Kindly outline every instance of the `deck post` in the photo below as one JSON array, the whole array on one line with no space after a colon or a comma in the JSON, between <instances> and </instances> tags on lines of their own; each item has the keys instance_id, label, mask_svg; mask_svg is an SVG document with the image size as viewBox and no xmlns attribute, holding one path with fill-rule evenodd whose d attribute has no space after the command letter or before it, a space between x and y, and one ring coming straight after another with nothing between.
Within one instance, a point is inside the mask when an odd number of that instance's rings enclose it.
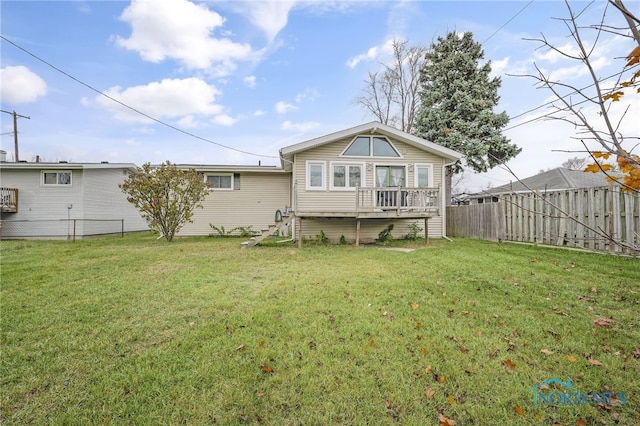
<instances>
[{"instance_id":1,"label":"deck post","mask_svg":"<svg viewBox=\"0 0 640 426\"><path fill-rule=\"evenodd\" d=\"M356 219L356 236L355 245L358 246L359 246L360 233L361 222L360 218Z\"/></svg>"},{"instance_id":2,"label":"deck post","mask_svg":"<svg viewBox=\"0 0 640 426\"><path fill-rule=\"evenodd\" d=\"M427 245L428 243L428 217L425 217L424 220L424 244Z\"/></svg>"},{"instance_id":3,"label":"deck post","mask_svg":"<svg viewBox=\"0 0 640 426\"><path fill-rule=\"evenodd\" d=\"M302 217L299 216L295 219L297 219L298 229L297 235L298 245L299 248L302 248Z\"/></svg>"}]
</instances>

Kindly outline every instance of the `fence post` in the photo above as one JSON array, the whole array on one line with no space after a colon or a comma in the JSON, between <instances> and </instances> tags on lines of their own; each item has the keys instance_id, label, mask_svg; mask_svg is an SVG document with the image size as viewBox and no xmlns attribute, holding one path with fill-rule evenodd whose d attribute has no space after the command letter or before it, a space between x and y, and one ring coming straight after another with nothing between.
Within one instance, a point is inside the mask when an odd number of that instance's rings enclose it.
<instances>
[{"instance_id":1,"label":"fence post","mask_svg":"<svg viewBox=\"0 0 640 426\"><path fill-rule=\"evenodd\" d=\"M73 219L73 237L72 241L75 242L76 236L76 219Z\"/></svg>"}]
</instances>

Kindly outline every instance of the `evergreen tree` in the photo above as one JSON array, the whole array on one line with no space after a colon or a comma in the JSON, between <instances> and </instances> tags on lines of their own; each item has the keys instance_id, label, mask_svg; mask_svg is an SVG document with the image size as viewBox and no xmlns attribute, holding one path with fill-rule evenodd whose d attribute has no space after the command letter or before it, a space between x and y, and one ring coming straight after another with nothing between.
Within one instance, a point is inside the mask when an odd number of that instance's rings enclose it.
<instances>
[{"instance_id":1,"label":"evergreen tree","mask_svg":"<svg viewBox=\"0 0 640 426\"><path fill-rule=\"evenodd\" d=\"M478 172L484 172L497 165L516 156L522 150L501 134L501 130L510 120L505 112L497 114L492 111L499 101L498 90L501 84L500 77L488 78L491 71L490 62L479 63L485 56L480 44L474 41L472 33L466 32L462 34L450 31L445 38L439 37L426 54L425 63L421 69L421 110L418 115L415 134L430 141L465 154L465 164ZM453 168L452 173L459 173L462 169L462 165L459 161Z\"/></svg>"}]
</instances>

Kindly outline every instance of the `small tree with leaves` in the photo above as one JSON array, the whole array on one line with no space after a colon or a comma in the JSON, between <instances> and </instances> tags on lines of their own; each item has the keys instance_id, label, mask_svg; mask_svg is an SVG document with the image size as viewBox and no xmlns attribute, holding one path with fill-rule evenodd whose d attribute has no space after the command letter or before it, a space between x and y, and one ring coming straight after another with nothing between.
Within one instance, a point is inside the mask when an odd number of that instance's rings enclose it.
<instances>
[{"instance_id":1,"label":"small tree with leaves","mask_svg":"<svg viewBox=\"0 0 640 426\"><path fill-rule=\"evenodd\" d=\"M127 200L135 206L151 227L157 227L169 243L186 222L192 222L193 211L197 207L202 208L202 202L207 194L208 185L204 180L201 174L192 169L188 170L179 169L168 161L157 167L152 167L148 162L128 176L120 186L121 190L127 195Z\"/></svg>"}]
</instances>

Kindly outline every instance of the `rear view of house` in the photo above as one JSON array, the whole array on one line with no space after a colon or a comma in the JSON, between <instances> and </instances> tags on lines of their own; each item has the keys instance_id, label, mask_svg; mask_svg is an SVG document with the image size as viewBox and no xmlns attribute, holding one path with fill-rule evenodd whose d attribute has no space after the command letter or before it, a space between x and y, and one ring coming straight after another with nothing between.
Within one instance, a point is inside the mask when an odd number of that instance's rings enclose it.
<instances>
[{"instance_id":1,"label":"rear view of house","mask_svg":"<svg viewBox=\"0 0 640 426\"><path fill-rule=\"evenodd\" d=\"M267 229L283 214L291 219L293 236L300 241L304 238L313 238L321 233L334 242L341 240L358 243L374 241L380 232L393 223L393 237L403 237L414 224L422 229L428 237L441 238L445 233L444 218L445 212L443 180L445 166L461 159L461 154L377 122L372 122L286 147L280 149L281 167L247 166L180 166L197 169L212 186L210 193L204 203L204 208L194 211L194 223L185 225L178 235L205 235L212 232L209 224L227 229L252 226L254 230Z\"/></svg>"}]
</instances>

